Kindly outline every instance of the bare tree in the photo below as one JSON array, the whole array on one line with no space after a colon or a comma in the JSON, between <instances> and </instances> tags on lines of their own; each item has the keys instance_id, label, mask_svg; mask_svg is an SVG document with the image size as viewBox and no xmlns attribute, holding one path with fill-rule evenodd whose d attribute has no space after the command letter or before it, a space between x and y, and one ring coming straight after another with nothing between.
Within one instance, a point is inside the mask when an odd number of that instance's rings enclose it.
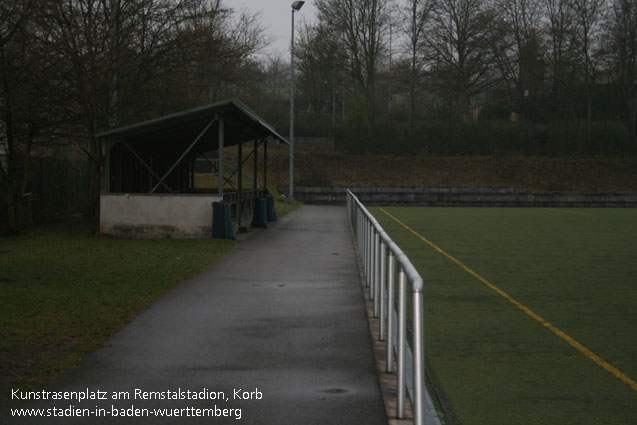
<instances>
[{"instance_id":1,"label":"bare tree","mask_svg":"<svg viewBox=\"0 0 637 425\"><path fill-rule=\"evenodd\" d=\"M543 77L543 60L541 53L542 49L541 24L542 12L539 0L500 0L497 5L499 12L495 27L496 34L494 42L498 64L503 80L507 83L510 92L517 90L519 99L524 99L528 96L539 91Z\"/></svg>"},{"instance_id":2,"label":"bare tree","mask_svg":"<svg viewBox=\"0 0 637 425\"><path fill-rule=\"evenodd\" d=\"M424 38L427 23L430 17L433 6L433 0L408 0L401 11L401 16L403 24L403 30L406 36L407 47L409 52L410 60L409 91L410 100L409 119L410 130L413 132L416 96L416 87L424 61L421 52L423 48Z\"/></svg>"},{"instance_id":3,"label":"bare tree","mask_svg":"<svg viewBox=\"0 0 637 425\"><path fill-rule=\"evenodd\" d=\"M375 103L377 73L382 50L384 46L384 33L389 21L389 7L391 0L317 0L316 5L319 12L319 18L340 35L346 53L348 69L354 82L356 90L363 93L365 99L368 121L373 126L376 114Z\"/></svg>"},{"instance_id":4,"label":"bare tree","mask_svg":"<svg viewBox=\"0 0 637 425\"><path fill-rule=\"evenodd\" d=\"M572 0L543 0L543 6L545 18L545 33L548 40L547 45L548 70L550 74L550 81L553 101L557 104L564 103L571 97L567 95L567 88L573 85L574 74L573 74L575 59L575 42L574 37L575 25L574 12L570 2Z\"/></svg>"},{"instance_id":5,"label":"bare tree","mask_svg":"<svg viewBox=\"0 0 637 425\"><path fill-rule=\"evenodd\" d=\"M493 84L497 78L494 72L494 60L491 24L494 17L489 5L481 0L437 0L432 11L432 19L425 32L425 36L428 60L431 62L435 80L440 89L451 93L454 97L455 115L467 117L469 110L470 97L481 92Z\"/></svg>"},{"instance_id":6,"label":"bare tree","mask_svg":"<svg viewBox=\"0 0 637 425\"><path fill-rule=\"evenodd\" d=\"M42 112L36 99L42 94L43 86L47 80L44 75L47 66L45 58L38 52L31 51L30 47L35 39L35 31L33 23L34 2L28 1L7 0L0 5L0 152L5 154L5 162L0 156L0 186L3 190L2 195L7 206L6 212L8 220L9 231L15 234L20 228L21 198L27 187L32 147L43 123L40 119Z\"/></svg>"},{"instance_id":7,"label":"bare tree","mask_svg":"<svg viewBox=\"0 0 637 425\"><path fill-rule=\"evenodd\" d=\"M299 73L299 84L302 95L308 100L308 109L318 112L323 112L330 107L334 108L333 96L337 86L340 86L340 65L345 57L339 40L324 22L319 22L315 24L306 24L301 27L298 44L295 50L297 69Z\"/></svg>"},{"instance_id":8,"label":"bare tree","mask_svg":"<svg viewBox=\"0 0 637 425\"><path fill-rule=\"evenodd\" d=\"M267 45L263 27L260 25L258 16L245 11L237 12L224 6L217 0L211 7L201 6L191 14L196 17L189 21L178 30L178 61L181 65L175 69L176 84L187 84L192 103L208 102L224 97L241 95L246 87L250 86L252 74L249 64L252 57Z\"/></svg>"},{"instance_id":9,"label":"bare tree","mask_svg":"<svg viewBox=\"0 0 637 425\"><path fill-rule=\"evenodd\" d=\"M242 64L255 51L263 47L262 31L257 24L255 16L245 13L234 19L235 13L218 0L53 0L45 3L46 19L44 24L47 35L42 41L47 49L54 54L60 71L58 85L67 96L63 104L68 123L81 123L80 127L71 125L66 127L94 164L91 182L90 204L87 209L88 215L95 216L98 210L101 170L104 164L104 156L99 142L93 135L117 122L121 124L159 113L205 101L241 87L236 77L237 64Z\"/></svg>"},{"instance_id":10,"label":"bare tree","mask_svg":"<svg viewBox=\"0 0 637 425\"><path fill-rule=\"evenodd\" d=\"M66 95L61 103L62 109L58 113L65 116L68 124L66 128L68 137L74 139L93 162L93 166L87 215L96 216L98 209L101 174L104 156L99 141L93 136L99 131L107 128L120 117L135 96L133 92L141 89L160 67L161 58L172 44L172 35L175 26L186 17L181 12L182 5L168 0L130 0L126 1L82 0L56 0L44 3L43 7L46 18L42 23L43 31L48 35L42 39L43 46L55 56L58 73L58 90ZM112 102L117 92L117 102Z\"/></svg>"},{"instance_id":11,"label":"bare tree","mask_svg":"<svg viewBox=\"0 0 637 425\"><path fill-rule=\"evenodd\" d=\"M607 37L609 44L608 48L611 59L611 63L617 80L620 84L625 97L627 116L627 122L629 133L633 143L637 143L637 88L636 84L637 78L637 0L614 0L612 4L608 19L607 32Z\"/></svg>"},{"instance_id":12,"label":"bare tree","mask_svg":"<svg viewBox=\"0 0 637 425\"><path fill-rule=\"evenodd\" d=\"M596 58L600 48L600 42L601 28L603 13L604 0L573 0L572 4L575 21L575 40L577 47L579 68L583 78L585 91L586 103L586 128L587 140L591 137L592 110L593 106L592 97L592 86L595 82L597 69Z\"/></svg>"},{"instance_id":13,"label":"bare tree","mask_svg":"<svg viewBox=\"0 0 637 425\"><path fill-rule=\"evenodd\" d=\"M289 62L283 59L281 55L277 52L267 57L264 64L265 70L265 90L268 96L275 99L279 99L283 98L283 89L289 87Z\"/></svg>"}]
</instances>

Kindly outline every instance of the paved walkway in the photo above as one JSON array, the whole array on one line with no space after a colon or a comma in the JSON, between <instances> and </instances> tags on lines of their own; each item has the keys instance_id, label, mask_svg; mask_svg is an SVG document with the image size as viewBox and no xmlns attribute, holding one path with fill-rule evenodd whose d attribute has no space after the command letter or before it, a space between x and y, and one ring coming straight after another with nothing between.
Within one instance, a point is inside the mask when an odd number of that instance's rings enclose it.
<instances>
[{"instance_id":1,"label":"paved walkway","mask_svg":"<svg viewBox=\"0 0 637 425\"><path fill-rule=\"evenodd\" d=\"M106 409L108 417L97 418L14 420L14 424L128 424L309 424L361 424L370 425L387 423L381 395L353 246L344 207L304 206L265 230L253 235L199 276L178 287L134 320L130 325L85 359L78 368L50 390L108 391L106 401L82 401L70 400L44 403L48 407L90 409L93 416L97 406ZM135 389L170 395L166 390L199 392L205 390L224 393L222 400L135 400ZM181 417L113 418L111 405L134 414L134 409L177 408ZM196 417L197 409L216 408L220 415L223 409L241 409L239 421L237 411L226 410L227 417ZM128 392L130 400L112 400L113 391ZM241 389L239 394L253 397L247 400L234 400L235 389Z\"/></svg>"}]
</instances>

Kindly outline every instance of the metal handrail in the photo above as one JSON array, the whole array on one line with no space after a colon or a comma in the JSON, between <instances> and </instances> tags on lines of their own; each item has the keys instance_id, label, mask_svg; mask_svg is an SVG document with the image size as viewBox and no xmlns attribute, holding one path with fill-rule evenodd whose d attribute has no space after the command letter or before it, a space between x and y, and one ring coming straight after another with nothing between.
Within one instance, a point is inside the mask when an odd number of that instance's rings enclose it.
<instances>
[{"instance_id":1,"label":"metal handrail","mask_svg":"<svg viewBox=\"0 0 637 425\"><path fill-rule=\"evenodd\" d=\"M265 196L265 189L247 189L240 192L223 192L223 201L229 203L231 206L231 218L238 221L239 226L247 224L242 222L243 217L247 219L249 224L250 217L252 217L255 207L255 200Z\"/></svg>"},{"instance_id":2,"label":"metal handrail","mask_svg":"<svg viewBox=\"0 0 637 425\"><path fill-rule=\"evenodd\" d=\"M393 346L397 345L397 417L401 419L406 417L405 409L406 385L407 307L406 299L408 282L412 292L413 319L412 338L413 362L413 388L412 401L414 408L414 425L424 425L425 393L425 371L423 313L423 279L408 258L387 234L374 217L348 188L347 193L347 210L355 240L358 246L367 286L369 287L370 299L374 301L374 318L380 318L379 340L386 341L387 358L386 371L393 372L394 353ZM395 335L394 314L395 276L397 271L398 277L398 288L397 335Z\"/></svg>"}]
</instances>

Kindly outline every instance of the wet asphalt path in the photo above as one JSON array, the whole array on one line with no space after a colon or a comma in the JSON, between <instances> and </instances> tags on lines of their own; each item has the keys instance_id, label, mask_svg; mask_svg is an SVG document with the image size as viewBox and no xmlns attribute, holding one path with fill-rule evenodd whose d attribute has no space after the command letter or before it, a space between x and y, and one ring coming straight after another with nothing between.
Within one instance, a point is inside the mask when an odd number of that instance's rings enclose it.
<instances>
[{"instance_id":1,"label":"wet asphalt path","mask_svg":"<svg viewBox=\"0 0 637 425\"><path fill-rule=\"evenodd\" d=\"M81 392L88 397L103 397L107 400L63 400L39 402L34 406L49 409L53 407L83 416L58 418L12 419L11 424L273 424L279 425L387 424L372 349L353 245L344 207L304 206L278 222L250 237L200 275L176 288L142 314L48 390ZM116 400L113 391L121 392L124 400ZM122 413L140 416L123 418Z\"/></svg>"}]
</instances>

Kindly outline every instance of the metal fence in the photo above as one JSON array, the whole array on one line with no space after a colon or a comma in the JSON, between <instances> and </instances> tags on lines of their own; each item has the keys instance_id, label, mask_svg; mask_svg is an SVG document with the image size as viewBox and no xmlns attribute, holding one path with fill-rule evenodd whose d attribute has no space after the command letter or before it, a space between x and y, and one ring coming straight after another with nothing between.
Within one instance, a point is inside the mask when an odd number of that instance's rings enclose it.
<instances>
[{"instance_id":1,"label":"metal fence","mask_svg":"<svg viewBox=\"0 0 637 425\"><path fill-rule=\"evenodd\" d=\"M373 316L380 319L379 339L386 342L386 372L394 372L394 354L396 354L397 374L397 409L396 414L398 418L405 418L406 390L408 386L412 389L410 393L414 409L414 425L424 425L426 404L423 310L423 280L408 258L387 234L373 216L350 190L347 190L347 210L355 240L358 246L366 282L369 289L370 299L374 301ZM409 367L408 360L409 343L407 339L407 288L411 291L412 315L413 322L411 344L413 367ZM394 308L396 294L398 299L396 313ZM398 276L398 287L396 292L395 283Z\"/></svg>"},{"instance_id":2,"label":"metal fence","mask_svg":"<svg viewBox=\"0 0 637 425\"><path fill-rule=\"evenodd\" d=\"M239 227L245 226L249 226L254 214L257 199L261 198L265 196L265 190L261 189L250 189L239 192L224 192L223 197L223 201L231 205L231 215L232 219L237 221Z\"/></svg>"}]
</instances>

